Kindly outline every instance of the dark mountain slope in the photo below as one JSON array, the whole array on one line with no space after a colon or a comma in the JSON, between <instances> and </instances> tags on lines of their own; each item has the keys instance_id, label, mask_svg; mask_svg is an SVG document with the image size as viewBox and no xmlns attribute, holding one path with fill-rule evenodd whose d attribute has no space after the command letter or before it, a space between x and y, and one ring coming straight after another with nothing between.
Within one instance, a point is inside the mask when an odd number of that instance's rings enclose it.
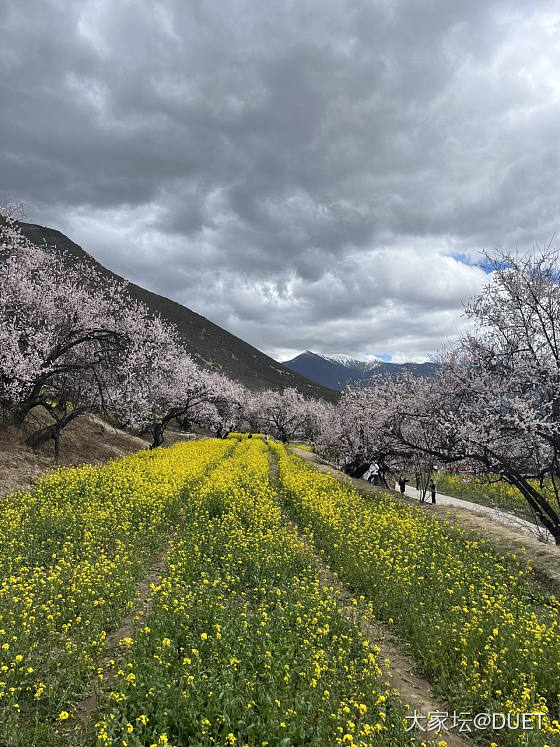
<instances>
[{"instance_id":1,"label":"dark mountain slope","mask_svg":"<svg viewBox=\"0 0 560 747\"><path fill-rule=\"evenodd\" d=\"M437 363L408 363L398 364L380 361L360 361L347 356L330 356L307 351L282 364L288 368L324 386L343 391L346 386L353 382L366 381L375 374L380 374L384 376L394 376L406 372L410 372L416 377L427 377L432 376L437 367Z\"/></svg>"},{"instance_id":2,"label":"dark mountain slope","mask_svg":"<svg viewBox=\"0 0 560 747\"><path fill-rule=\"evenodd\" d=\"M278 390L288 387L294 387L308 397L322 398L328 401L337 401L338 393L303 377L217 325L186 307L134 284L130 282L128 286L131 296L143 302L152 310L177 327L189 354L203 366L220 372L242 383L252 390L268 388ZM72 261L86 260L95 265L100 272L108 277L120 277L101 265L90 255L59 231L33 224L21 223L22 232L33 242L39 244L45 243L56 250L64 251Z\"/></svg>"}]
</instances>

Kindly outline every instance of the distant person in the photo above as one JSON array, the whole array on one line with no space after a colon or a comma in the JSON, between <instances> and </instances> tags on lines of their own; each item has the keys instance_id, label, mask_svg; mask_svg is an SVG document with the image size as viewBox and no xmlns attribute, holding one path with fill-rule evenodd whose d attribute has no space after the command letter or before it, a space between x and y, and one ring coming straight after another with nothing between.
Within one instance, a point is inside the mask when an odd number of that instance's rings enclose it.
<instances>
[{"instance_id":1,"label":"distant person","mask_svg":"<svg viewBox=\"0 0 560 747\"><path fill-rule=\"evenodd\" d=\"M431 499L432 504L436 504L436 485L433 479L432 479L430 483Z\"/></svg>"},{"instance_id":2,"label":"distant person","mask_svg":"<svg viewBox=\"0 0 560 747\"><path fill-rule=\"evenodd\" d=\"M247 437L248 439L252 439L252 433L249 433Z\"/></svg>"},{"instance_id":3,"label":"distant person","mask_svg":"<svg viewBox=\"0 0 560 747\"><path fill-rule=\"evenodd\" d=\"M420 472L416 472L415 474L415 478L416 490L418 491L420 490L420 486L421 474Z\"/></svg>"},{"instance_id":4,"label":"distant person","mask_svg":"<svg viewBox=\"0 0 560 747\"><path fill-rule=\"evenodd\" d=\"M222 439L222 428L223 427L219 426L216 431L216 438L218 439Z\"/></svg>"},{"instance_id":5,"label":"distant person","mask_svg":"<svg viewBox=\"0 0 560 747\"><path fill-rule=\"evenodd\" d=\"M398 483L399 485L401 494L405 494L405 490L407 479L402 473L399 477Z\"/></svg>"},{"instance_id":6,"label":"distant person","mask_svg":"<svg viewBox=\"0 0 560 747\"><path fill-rule=\"evenodd\" d=\"M370 473L368 479L369 482L373 482L376 487L379 483L379 465L375 462L370 465Z\"/></svg>"},{"instance_id":7,"label":"distant person","mask_svg":"<svg viewBox=\"0 0 560 747\"><path fill-rule=\"evenodd\" d=\"M269 440L268 435L265 435L264 439L264 443L267 444L269 443Z\"/></svg>"}]
</instances>

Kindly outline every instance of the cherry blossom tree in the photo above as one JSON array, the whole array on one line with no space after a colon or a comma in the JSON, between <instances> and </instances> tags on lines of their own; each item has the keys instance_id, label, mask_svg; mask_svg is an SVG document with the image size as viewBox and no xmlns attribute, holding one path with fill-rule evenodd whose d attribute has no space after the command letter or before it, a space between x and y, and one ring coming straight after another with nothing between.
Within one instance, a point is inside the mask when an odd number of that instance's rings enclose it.
<instances>
[{"instance_id":1,"label":"cherry blossom tree","mask_svg":"<svg viewBox=\"0 0 560 747\"><path fill-rule=\"evenodd\" d=\"M169 340L163 345L156 345L147 353L145 347L141 350L136 370L130 372L119 412L122 422L130 427L137 428L141 431L150 431L152 435L152 449L164 444L165 430L174 419L200 420L208 424L216 424L219 416L215 406L229 396L230 381L218 373L200 368L175 340ZM208 418L211 411L205 406L209 403L213 404L212 419Z\"/></svg>"},{"instance_id":2,"label":"cherry blossom tree","mask_svg":"<svg viewBox=\"0 0 560 747\"><path fill-rule=\"evenodd\" d=\"M419 452L416 448L405 445L393 432L395 421L395 393L408 391L405 382L392 378L387 379L377 376L366 385L352 385L347 388L334 412L323 422L323 426L319 439L324 448L342 462L346 471L357 476L364 472L368 464L374 462L378 464L381 484L390 487L389 475L410 467L413 460ZM406 381L411 377L405 376Z\"/></svg>"},{"instance_id":3,"label":"cherry blossom tree","mask_svg":"<svg viewBox=\"0 0 560 747\"><path fill-rule=\"evenodd\" d=\"M254 396L252 404L252 418L256 425L263 430L272 434L284 443L296 437L304 435L306 419L308 414L308 404L303 395L294 388L286 388L282 392L269 390L262 391Z\"/></svg>"},{"instance_id":4,"label":"cherry blossom tree","mask_svg":"<svg viewBox=\"0 0 560 747\"><path fill-rule=\"evenodd\" d=\"M123 282L103 276L88 262L73 264L57 253L26 240L12 216L7 214L0 222L0 399L16 423L22 423L33 408L42 408L53 422L30 435L28 442L35 450L51 438L58 456L61 430L84 412L101 412L109 416L127 411L128 420L137 419L152 406L146 398L145 378L160 382L165 380L165 371L174 366L174 360L181 355L175 331L151 314L144 305L131 299Z\"/></svg>"},{"instance_id":5,"label":"cherry blossom tree","mask_svg":"<svg viewBox=\"0 0 560 747\"><path fill-rule=\"evenodd\" d=\"M560 545L560 255L550 247L539 253L527 256L501 252L487 256L485 264L491 279L486 289L465 308L474 325L473 331L465 336L458 347L443 357L448 416L444 424L448 432L450 444L457 443L466 458L479 463L487 472L497 474L520 491L538 520Z\"/></svg>"},{"instance_id":6,"label":"cherry blossom tree","mask_svg":"<svg viewBox=\"0 0 560 747\"><path fill-rule=\"evenodd\" d=\"M348 394L344 405L353 424L352 437L366 452L374 443L373 452L412 463L421 457L447 464L457 464L465 460L489 475L497 475L520 491L537 519L560 544L560 270L559 253L548 249L537 255L519 256L503 253L486 256L489 283L481 294L465 307L473 328L455 346L442 353L439 371L432 379L414 379L410 376L376 383L365 389L359 400ZM364 416L372 427L363 429ZM351 405L361 413L351 415Z\"/></svg>"},{"instance_id":7,"label":"cherry blossom tree","mask_svg":"<svg viewBox=\"0 0 560 747\"><path fill-rule=\"evenodd\" d=\"M216 411L216 420L217 432L220 437L225 438L234 430L239 430L248 419L251 408L251 399L253 395L242 384L233 381L224 377L219 395L213 400Z\"/></svg>"},{"instance_id":8,"label":"cherry blossom tree","mask_svg":"<svg viewBox=\"0 0 560 747\"><path fill-rule=\"evenodd\" d=\"M152 432L152 449L163 444L166 427L175 419L193 421L228 432L256 414L261 422L286 440L296 434L317 432L317 422L311 407L296 390L256 396L218 373L201 369L185 351L175 329L150 313L144 305L131 299L124 282L101 275L88 261L73 263L60 253L34 244L23 236L12 209L0 216L0 401L16 423L23 423L32 410L39 408L48 413L51 422L30 435L28 442L35 450L52 438L58 457L61 432L69 423L86 412L99 412L115 422L134 429Z\"/></svg>"}]
</instances>

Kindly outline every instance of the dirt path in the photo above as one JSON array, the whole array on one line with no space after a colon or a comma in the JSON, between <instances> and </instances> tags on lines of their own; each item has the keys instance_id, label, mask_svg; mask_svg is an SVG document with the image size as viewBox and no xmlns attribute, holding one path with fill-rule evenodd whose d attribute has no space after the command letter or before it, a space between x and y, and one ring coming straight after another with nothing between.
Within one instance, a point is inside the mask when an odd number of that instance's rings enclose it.
<instances>
[{"instance_id":1,"label":"dirt path","mask_svg":"<svg viewBox=\"0 0 560 747\"><path fill-rule=\"evenodd\" d=\"M401 495L398 491L374 486L363 479L352 478L321 460L313 453L292 447L297 456L313 464L319 471L331 474L341 481L352 486L363 495L374 495L378 493L388 493L406 504L413 505L419 510L430 512L438 518L458 527L478 532L494 542L501 552L519 553L524 552L537 580L555 592L560 594L560 547L544 543L512 526L507 526L494 520L487 514L458 506L448 506L441 504L422 503L411 497Z\"/></svg>"},{"instance_id":2,"label":"dirt path","mask_svg":"<svg viewBox=\"0 0 560 747\"><path fill-rule=\"evenodd\" d=\"M140 618L146 618L150 613L153 603L153 589L158 586L167 569L169 553L172 546L172 539L164 547L153 554L147 573L136 586L135 605L131 612L123 619L118 627L108 632L104 642L102 658L98 667L103 671L103 680L91 679L91 689L96 691L77 703L75 713L71 720L62 723L59 728L59 732L67 734L71 744L81 747L88 736L93 736L91 729L91 724L88 719L99 707L107 691L111 684L112 678L107 675L110 660L114 658L115 650L123 639L130 637L134 626ZM178 534L177 530L174 535Z\"/></svg>"},{"instance_id":3,"label":"dirt path","mask_svg":"<svg viewBox=\"0 0 560 747\"><path fill-rule=\"evenodd\" d=\"M414 660L404 650L402 644L388 626L379 621L361 613L353 603L353 596L349 589L339 581L338 576L324 561L308 536L298 526L286 516L286 524L297 535L314 559L321 584L335 599L349 621L357 625L371 644L379 649L378 658L381 664L385 663L384 675L386 684L390 689L395 691L410 715L414 712L426 716L430 713L443 713L452 711L452 707L436 697L428 680L416 673ZM456 732L445 730L443 732L414 730L414 734L423 740L443 739L449 747L465 747L473 744L471 740ZM271 455L271 478L274 485L278 482L278 465Z\"/></svg>"},{"instance_id":4,"label":"dirt path","mask_svg":"<svg viewBox=\"0 0 560 747\"><path fill-rule=\"evenodd\" d=\"M535 524L507 511L473 502L460 498L443 494L438 492L437 495L437 504L461 509L465 509L471 512L484 515L490 517L493 521L511 528L523 534L527 534L538 541L550 544L555 544L552 535L543 527L539 527ZM417 501L421 501L422 493L414 487L407 485L405 489L405 495ZM431 504L431 500L429 495L426 500ZM397 484L394 489L397 490Z\"/></svg>"}]
</instances>

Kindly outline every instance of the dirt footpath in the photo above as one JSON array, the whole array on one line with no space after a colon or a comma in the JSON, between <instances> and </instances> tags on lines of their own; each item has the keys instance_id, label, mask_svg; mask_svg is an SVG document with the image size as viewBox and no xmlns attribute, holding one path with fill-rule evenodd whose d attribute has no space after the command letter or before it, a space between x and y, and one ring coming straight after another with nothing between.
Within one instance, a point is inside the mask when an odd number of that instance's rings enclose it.
<instances>
[{"instance_id":1,"label":"dirt footpath","mask_svg":"<svg viewBox=\"0 0 560 747\"><path fill-rule=\"evenodd\" d=\"M293 447L293 452L305 460L313 463L318 470L331 474L338 479L351 485L363 495L373 495L377 493L389 493L403 503L414 506L419 510L433 513L438 519L447 521L451 524L475 531L484 535L495 543L501 551L515 553L524 552L539 581L560 594L560 547L541 542L527 534L493 520L489 516L467 509L428 503L421 503L414 499L404 496L398 491L374 486L365 480L352 478L320 459L316 454Z\"/></svg>"}]
</instances>

